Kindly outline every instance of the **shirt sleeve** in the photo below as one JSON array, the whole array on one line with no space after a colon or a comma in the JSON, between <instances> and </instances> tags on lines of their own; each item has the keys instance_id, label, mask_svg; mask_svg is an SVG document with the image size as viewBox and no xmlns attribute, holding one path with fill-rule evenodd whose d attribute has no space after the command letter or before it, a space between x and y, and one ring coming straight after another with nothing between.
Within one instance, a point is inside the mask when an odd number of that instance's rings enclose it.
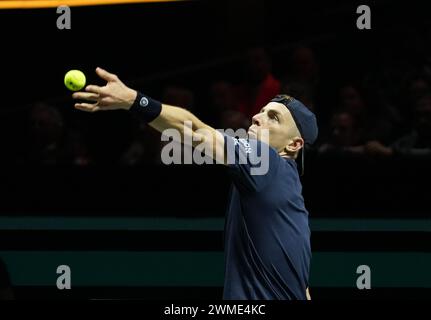
<instances>
[{"instance_id":1,"label":"shirt sleeve","mask_svg":"<svg viewBox=\"0 0 431 320\"><path fill-rule=\"evenodd\" d=\"M230 174L236 187L242 192L260 192L269 183L276 174L279 166L282 159L275 150L267 144L255 139L239 139L226 135L224 136L225 144L226 159Z\"/></svg>"}]
</instances>

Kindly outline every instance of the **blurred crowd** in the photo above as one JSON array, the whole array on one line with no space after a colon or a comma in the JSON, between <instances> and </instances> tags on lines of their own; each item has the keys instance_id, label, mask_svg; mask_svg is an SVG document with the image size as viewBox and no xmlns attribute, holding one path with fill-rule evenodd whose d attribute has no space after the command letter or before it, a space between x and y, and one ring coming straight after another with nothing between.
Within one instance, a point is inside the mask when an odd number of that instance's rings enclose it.
<instances>
[{"instance_id":1,"label":"blurred crowd","mask_svg":"<svg viewBox=\"0 0 431 320\"><path fill-rule=\"evenodd\" d=\"M211 80L210 74L205 92L197 92L185 86L171 85L164 87L161 95L155 98L165 103L182 107L190 110L214 128L248 128L251 118L272 98L281 92L290 95L301 101L317 115L320 131L318 142L311 148L313 156L320 157L414 158L420 159L431 158L431 82L428 65L423 65L410 69L402 79L391 79L383 84L378 82L391 72L382 68L379 75L370 69L374 81L364 79L335 83L331 83L328 71L323 72L316 52L310 46L298 45L291 49L282 68L274 69L271 53L263 47L250 47L238 64L241 75L235 79ZM159 134L145 124L123 112L91 114L85 114L70 107L66 113L63 107L40 102L26 108L26 125L18 143L13 146L14 161L20 163L45 164L72 164L80 166L102 163L115 163L129 166L159 163L162 144Z\"/></svg>"}]
</instances>

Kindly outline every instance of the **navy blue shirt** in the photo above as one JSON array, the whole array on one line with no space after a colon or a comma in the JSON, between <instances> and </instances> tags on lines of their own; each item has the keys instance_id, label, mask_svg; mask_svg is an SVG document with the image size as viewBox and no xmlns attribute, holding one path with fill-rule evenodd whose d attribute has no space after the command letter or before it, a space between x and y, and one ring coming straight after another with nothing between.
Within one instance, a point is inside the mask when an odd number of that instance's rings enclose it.
<instances>
[{"instance_id":1,"label":"navy blue shirt","mask_svg":"<svg viewBox=\"0 0 431 320\"><path fill-rule=\"evenodd\" d=\"M225 149L230 148L235 152L235 162L227 166L233 181L226 217L225 234L225 278L223 298L243 300L270 299L305 300L308 285L311 254L308 215L302 195L302 188L295 160L283 158L274 149L259 141L239 139L225 136ZM263 147L267 147L267 157L261 161L269 161L266 174L252 174L251 169L257 167L255 160L250 160L240 163L238 159L244 156L248 159L259 156Z\"/></svg>"}]
</instances>

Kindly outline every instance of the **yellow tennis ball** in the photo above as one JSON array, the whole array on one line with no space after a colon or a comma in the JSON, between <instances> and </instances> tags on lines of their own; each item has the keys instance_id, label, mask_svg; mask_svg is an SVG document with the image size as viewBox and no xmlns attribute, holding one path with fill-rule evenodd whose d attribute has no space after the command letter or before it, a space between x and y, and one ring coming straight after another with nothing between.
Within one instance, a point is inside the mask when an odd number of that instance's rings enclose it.
<instances>
[{"instance_id":1,"label":"yellow tennis ball","mask_svg":"<svg viewBox=\"0 0 431 320\"><path fill-rule=\"evenodd\" d=\"M85 77L84 73L79 70L71 70L66 73L64 80L65 85L69 90L74 91L78 91L82 89L85 86L86 82L86 77Z\"/></svg>"}]
</instances>

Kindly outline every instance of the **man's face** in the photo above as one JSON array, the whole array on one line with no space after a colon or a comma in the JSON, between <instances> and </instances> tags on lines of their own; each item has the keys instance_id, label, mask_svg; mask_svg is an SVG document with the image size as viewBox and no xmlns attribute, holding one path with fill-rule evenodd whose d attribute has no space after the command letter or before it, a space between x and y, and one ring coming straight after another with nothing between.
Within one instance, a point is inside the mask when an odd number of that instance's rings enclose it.
<instances>
[{"instance_id":1,"label":"man's face","mask_svg":"<svg viewBox=\"0 0 431 320\"><path fill-rule=\"evenodd\" d=\"M260 113L256 114L252 119L252 124L248 130L248 135L252 138L266 142L278 151L282 151L290 144L299 139L303 142L293 118L289 110L283 104L276 102L271 102L261 109ZM268 138L265 133L266 131L268 135Z\"/></svg>"},{"instance_id":2,"label":"man's face","mask_svg":"<svg viewBox=\"0 0 431 320\"><path fill-rule=\"evenodd\" d=\"M357 142L357 135L355 130L355 126L354 119L349 113L344 112L338 113L333 116L331 122L331 137L332 143L338 146L354 146Z\"/></svg>"},{"instance_id":3,"label":"man's face","mask_svg":"<svg viewBox=\"0 0 431 320\"><path fill-rule=\"evenodd\" d=\"M351 86L347 86L343 88L342 87L340 94L341 106L346 110L351 113L355 115L359 115L360 114L364 111L365 107L365 105L362 97L358 90L355 87Z\"/></svg>"}]
</instances>

